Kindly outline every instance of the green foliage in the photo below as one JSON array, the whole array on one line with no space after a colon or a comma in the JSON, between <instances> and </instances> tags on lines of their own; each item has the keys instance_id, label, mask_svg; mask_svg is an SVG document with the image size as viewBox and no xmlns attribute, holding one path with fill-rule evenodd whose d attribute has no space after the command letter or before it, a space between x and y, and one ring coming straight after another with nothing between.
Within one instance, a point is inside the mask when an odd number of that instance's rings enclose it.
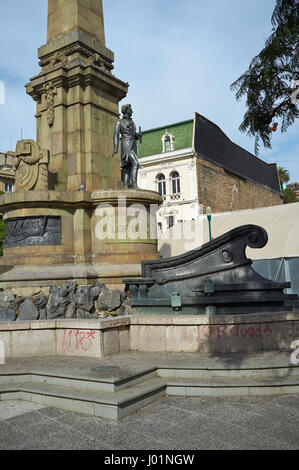
<instances>
[{"instance_id":1,"label":"green foliage","mask_svg":"<svg viewBox=\"0 0 299 470\"><path fill-rule=\"evenodd\" d=\"M286 189L282 191L283 199L284 199L284 203L287 204L291 203L298 202L298 200L296 196L296 193L292 188L288 187Z\"/></svg>"},{"instance_id":2,"label":"green foliage","mask_svg":"<svg viewBox=\"0 0 299 470\"><path fill-rule=\"evenodd\" d=\"M282 186L284 182L285 183L289 182L290 178L290 174L289 171L282 167L277 168L278 174L281 190L282 192L283 188Z\"/></svg>"},{"instance_id":3,"label":"green foliage","mask_svg":"<svg viewBox=\"0 0 299 470\"><path fill-rule=\"evenodd\" d=\"M246 95L247 110L240 126L240 130L255 138L255 152L257 156L261 140L266 148L271 148L272 130L270 126L273 119L281 119L281 132L285 132L290 125L299 117L299 110L297 104L291 101L291 97L294 92L293 85L294 81L299 79L299 0L276 0L276 5L272 17L272 33L266 42L264 48L251 62L247 71L243 74L231 85L231 89L236 91L236 99L240 100L242 96Z\"/></svg>"}]
</instances>

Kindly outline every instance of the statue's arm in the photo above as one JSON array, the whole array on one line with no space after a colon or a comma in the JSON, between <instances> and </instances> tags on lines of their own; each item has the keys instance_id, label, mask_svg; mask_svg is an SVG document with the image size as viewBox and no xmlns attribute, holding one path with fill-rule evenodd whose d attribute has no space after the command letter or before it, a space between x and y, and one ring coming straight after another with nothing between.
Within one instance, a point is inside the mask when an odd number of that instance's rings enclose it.
<instances>
[{"instance_id":1,"label":"statue's arm","mask_svg":"<svg viewBox=\"0 0 299 470\"><path fill-rule=\"evenodd\" d=\"M120 131L120 121L118 121L115 126L114 134L113 139L113 143L114 149L113 154L117 154L118 152L119 143Z\"/></svg>"}]
</instances>

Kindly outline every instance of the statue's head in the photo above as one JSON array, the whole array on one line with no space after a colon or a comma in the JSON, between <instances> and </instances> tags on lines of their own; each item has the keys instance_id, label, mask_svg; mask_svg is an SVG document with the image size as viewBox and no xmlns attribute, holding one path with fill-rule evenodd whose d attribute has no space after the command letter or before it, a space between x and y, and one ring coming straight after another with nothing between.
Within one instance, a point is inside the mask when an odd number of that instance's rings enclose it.
<instances>
[{"instance_id":1,"label":"statue's head","mask_svg":"<svg viewBox=\"0 0 299 470\"><path fill-rule=\"evenodd\" d=\"M122 106L121 111L124 116L126 116L131 117L133 113L133 111L131 105L132 104L126 104Z\"/></svg>"}]
</instances>

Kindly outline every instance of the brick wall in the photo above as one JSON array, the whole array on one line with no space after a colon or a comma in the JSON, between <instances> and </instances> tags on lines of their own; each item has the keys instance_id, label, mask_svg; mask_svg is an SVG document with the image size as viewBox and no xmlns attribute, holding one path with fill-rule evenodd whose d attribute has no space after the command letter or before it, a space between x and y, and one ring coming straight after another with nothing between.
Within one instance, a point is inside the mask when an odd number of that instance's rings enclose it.
<instances>
[{"instance_id":1,"label":"brick wall","mask_svg":"<svg viewBox=\"0 0 299 470\"><path fill-rule=\"evenodd\" d=\"M201 158L197 158L197 164L198 184L199 204L203 204L204 210L209 205L213 212L222 212L271 206L283 204L283 200L281 196L268 188L254 183L231 173Z\"/></svg>"}]
</instances>

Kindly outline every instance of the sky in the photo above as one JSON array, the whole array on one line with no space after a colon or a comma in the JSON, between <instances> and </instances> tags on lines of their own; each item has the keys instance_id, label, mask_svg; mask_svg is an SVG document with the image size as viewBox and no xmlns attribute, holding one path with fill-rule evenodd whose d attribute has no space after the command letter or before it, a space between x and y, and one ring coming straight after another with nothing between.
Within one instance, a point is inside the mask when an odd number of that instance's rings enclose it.
<instances>
[{"instance_id":1,"label":"sky","mask_svg":"<svg viewBox=\"0 0 299 470\"><path fill-rule=\"evenodd\" d=\"M271 31L271 17L276 1L271 0L103 0L106 44L115 54L114 75L131 85L128 94L121 104L127 102L133 105L135 123L144 130L194 118L194 112L198 112L217 124L231 140L249 151L254 153L254 139L238 130L246 109L245 100L237 102L230 86L248 67L252 58L259 53ZM5 104L0 104L0 152L14 149L19 138L35 139L35 104L30 96L26 95L24 85L39 72L37 48L46 43L47 13L47 0L0 0L0 80L5 86ZM291 181L299 181L299 120L283 134L279 132L273 133L272 150L266 150L261 146L259 157L269 163L274 162L290 171Z\"/></svg>"}]
</instances>

